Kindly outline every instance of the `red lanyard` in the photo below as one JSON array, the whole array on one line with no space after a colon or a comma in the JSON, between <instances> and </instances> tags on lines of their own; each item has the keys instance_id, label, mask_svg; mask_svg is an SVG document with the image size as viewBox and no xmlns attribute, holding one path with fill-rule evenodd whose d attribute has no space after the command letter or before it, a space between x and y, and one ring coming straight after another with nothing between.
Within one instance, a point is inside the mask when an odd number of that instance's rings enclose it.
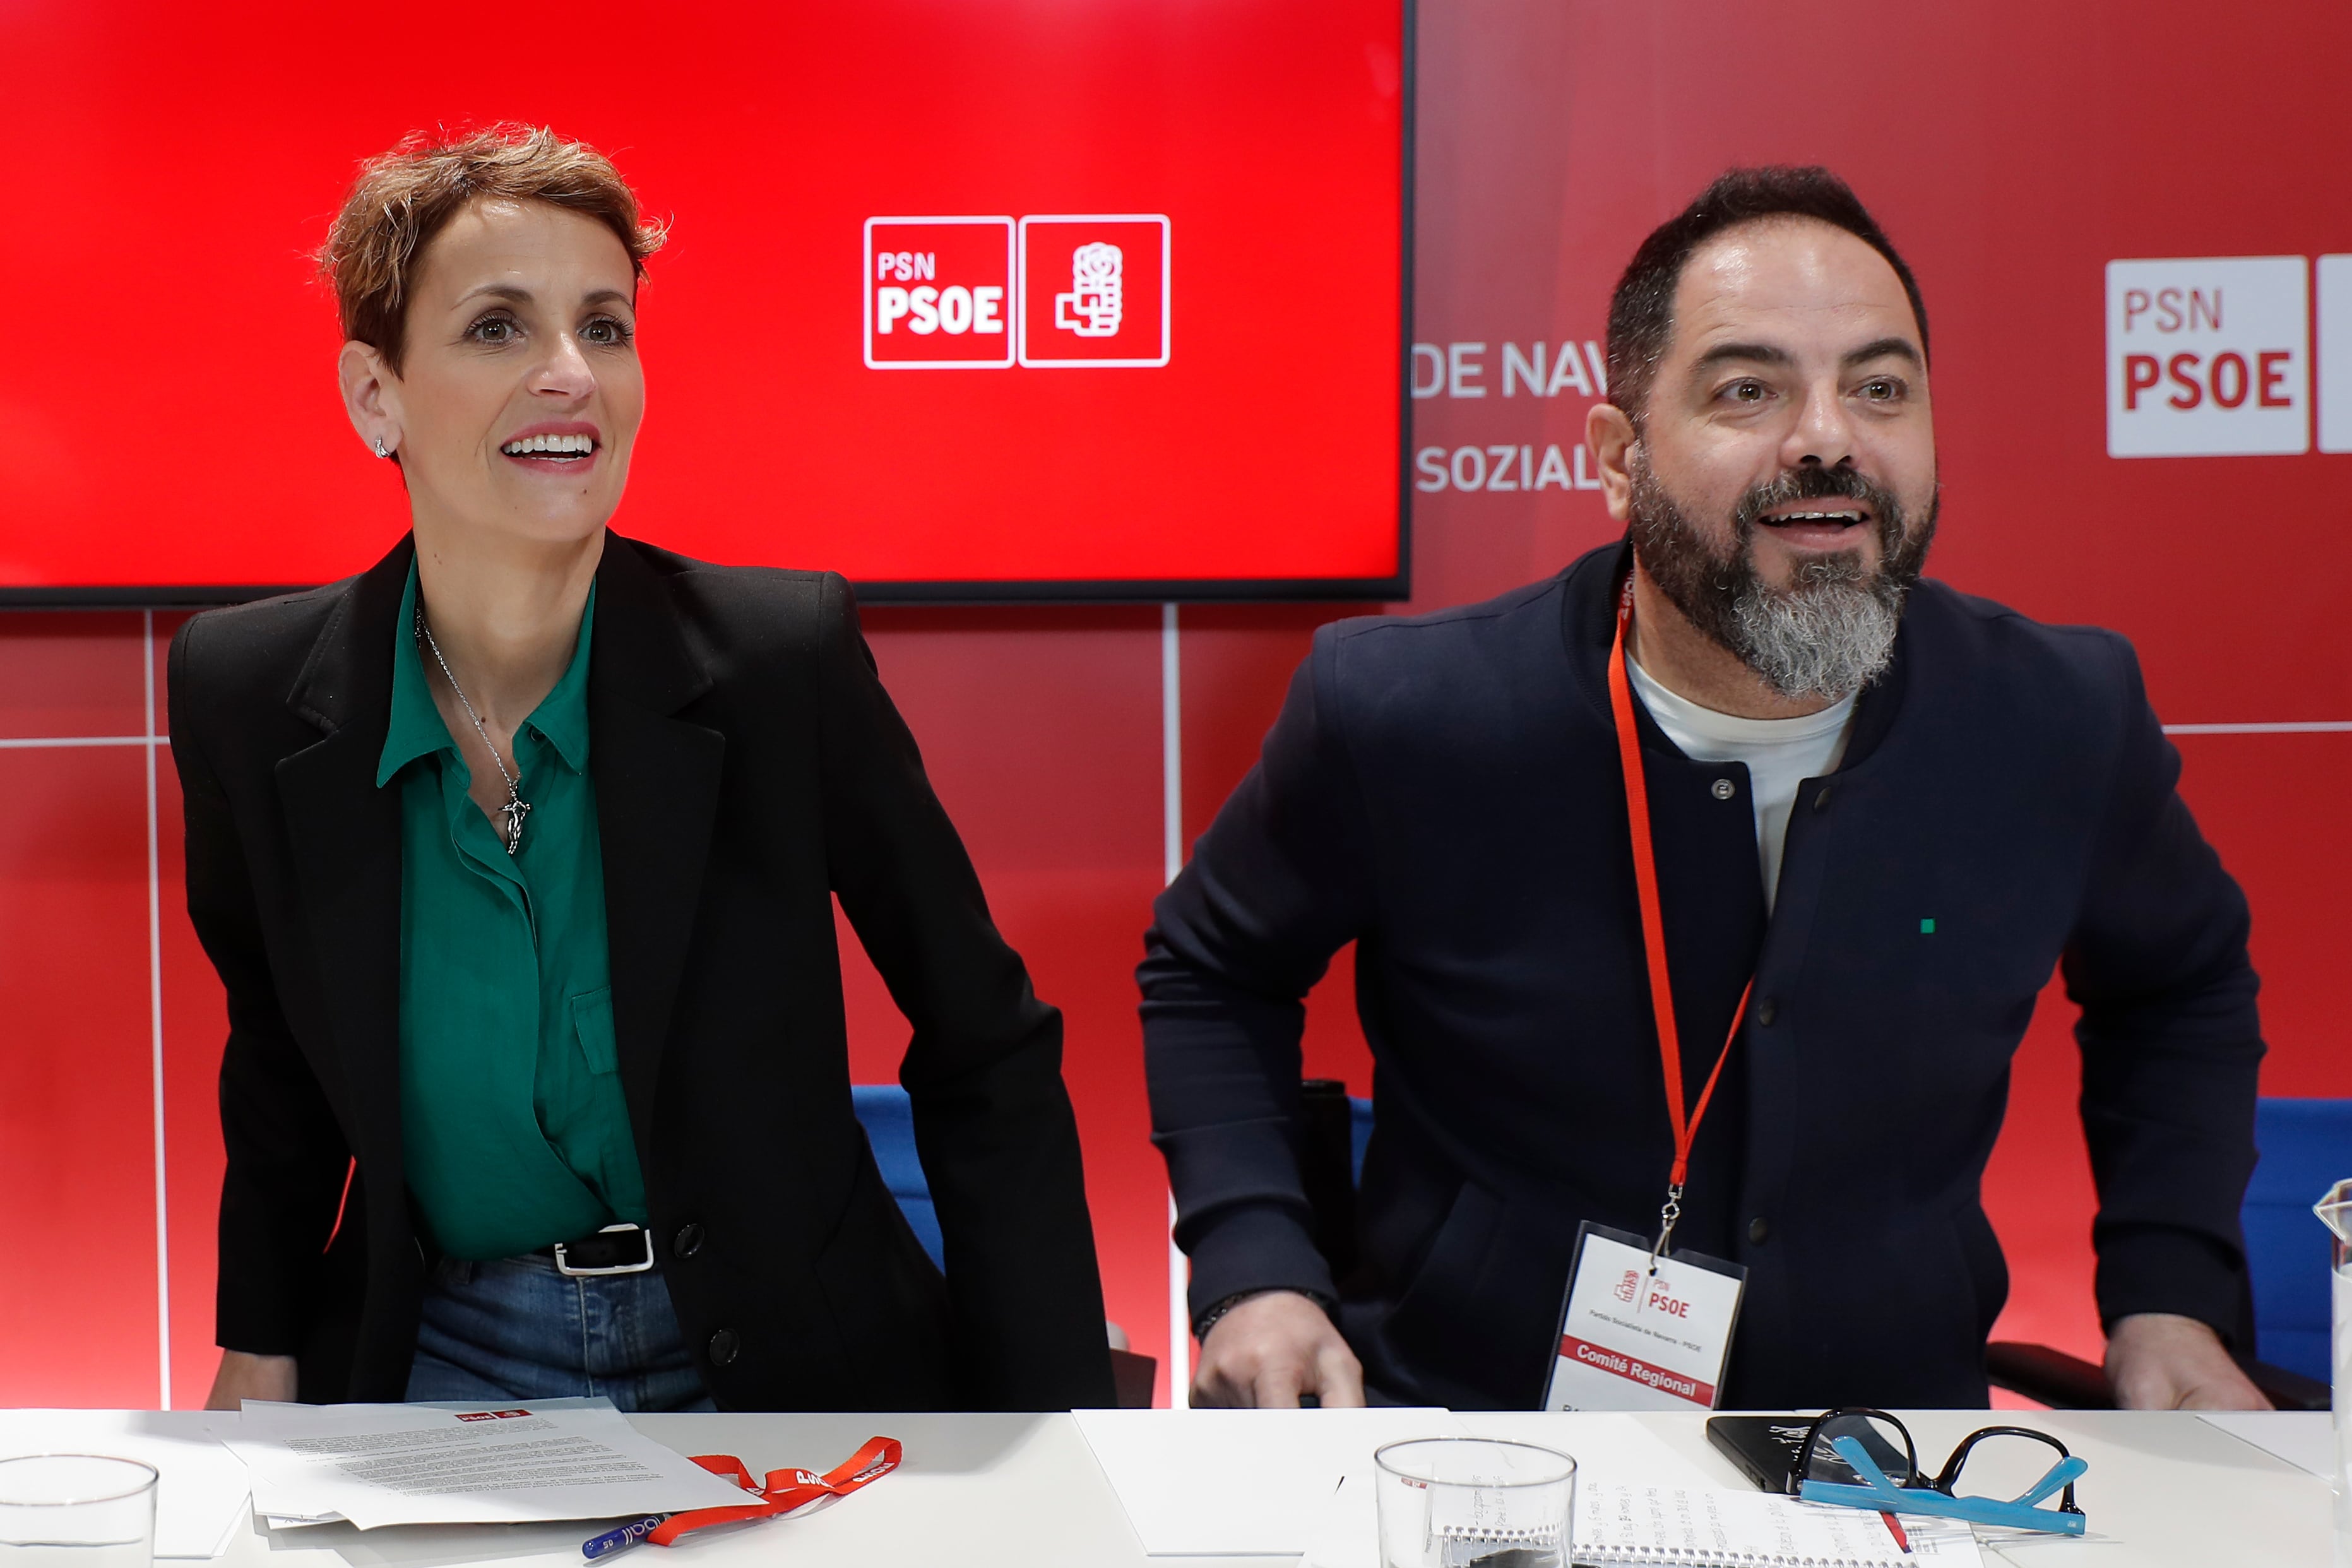
<instances>
[{"instance_id":1,"label":"red lanyard","mask_svg":"<svg viewBox=\"0 0 2352 1568\"><path fill-rule=\"evenodd\" d=\"M683 1533L712 1525L787 1513L820 1500L849 1494L893 1471L902 1460L902 1445L896 1439L877 1436L840 1466L822 1476L803 1469L788 1468L769 1471L764 1485L756 1485L740 1459L729 1456L694 1456L694 1464L733 1480L758 1500L740 1506L708 1508L672 1514L646 1537L657 1545L670 1545Z\"/></svg>"},{"instance_id":2,"label":"red lanyard","mask_svg":"<svg viewBox=\"0 0 2352 1568\"><path fill-rule=\"evenodd\" d=\"M1645 773L1624 650L1634 595L1630 574L1622 591L1609 668L1610 693L1622 774L1649 982L1675 1149L1660 1235L1652 1260L1664 1254L1676 1221L1695 1138L1742 1025L1754 982L1752 976L1743 993L1725 1044L1696 1104L1686 1112L1681 1052L1669 973L1648 808Z\"/></svg>"}]
</instances>

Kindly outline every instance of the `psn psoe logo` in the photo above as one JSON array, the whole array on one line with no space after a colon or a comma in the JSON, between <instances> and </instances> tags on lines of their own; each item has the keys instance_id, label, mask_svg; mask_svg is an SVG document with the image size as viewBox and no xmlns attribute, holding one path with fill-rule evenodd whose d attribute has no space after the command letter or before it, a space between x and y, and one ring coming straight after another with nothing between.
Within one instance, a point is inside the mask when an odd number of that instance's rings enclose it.
<instances>
[{"instance_id":1,"label":"psn psoe logo","mask_svg":"<svg viewBox=\"0 0 2352 1568\"><path fill-rule=\"evenodd\" d=\"M2112 458L2302 454L2310 448L2311 412L2306 260L2299 256L2122 259L2107 263L2107 450Z\"/></svg>"},{"instance_id":2,"label":"psn psoe logo","mask_svg":"<svg viewBox=\"0 0 2352 1568\"><path fill-rule=\"evenodd\" d=\"M1057 330L1072 331L1081 337L1106 337L1117 335L1123 317L1122 292L1123 255L1118 247L1103 241L1080 245L1072 255L1072 291L1055 295L1055 325Z\"/></svg>"},{"instance_id":3,"label":"psn psoe logo","mask_svg":"<svg viewBox=\"0 0 2352 1568\"><path fill-rule=\"evenodd\" d=\"M1630 1304L1635 1300L1639 1290L1639 1271L1634 1269L1628 1269L1622 1279L1614 1289L1613 1293L1620 1301Z\"/></svg>"},{"instance_id":4,"label":"psn psoe logo","mask_svg":"<svg viewBox=\"0 0 2352 1568\"><path fill-rule=\"evenodd\" d=\"M1008 316L1014 279L1014 221L1009 216L948 216L868 218L865 224L864 354L866 365L876 370L1009 368L1014 358Z\"/></svg>"}]
</instances>

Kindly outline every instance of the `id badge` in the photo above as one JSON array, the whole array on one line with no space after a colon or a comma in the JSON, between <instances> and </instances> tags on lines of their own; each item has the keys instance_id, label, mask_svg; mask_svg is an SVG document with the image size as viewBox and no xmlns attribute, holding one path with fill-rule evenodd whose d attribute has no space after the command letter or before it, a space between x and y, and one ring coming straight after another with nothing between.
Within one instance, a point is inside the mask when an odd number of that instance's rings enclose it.
<instances>
[{"instance_id":1,"label":"id badge","mask_svg":"<svg viewBox=\"0 0 2352 1568\"><path fill-rule=\"evenodd\" d=\"M1556 1359L1543 1403L1546 1410L1709 1410L1715 1408L1745 1283L1746 1268L1685 1249L1658 1259L1654 1275L1647 1239L1588 1222L1581 1224L1560 1320Z\"/></svg>"}]
</instances>

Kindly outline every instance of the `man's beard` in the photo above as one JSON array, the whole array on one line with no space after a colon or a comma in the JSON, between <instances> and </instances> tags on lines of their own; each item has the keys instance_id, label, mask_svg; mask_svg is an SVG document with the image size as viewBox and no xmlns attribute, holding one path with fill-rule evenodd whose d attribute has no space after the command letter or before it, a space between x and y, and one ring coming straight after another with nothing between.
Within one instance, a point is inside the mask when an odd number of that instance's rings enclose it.
<instances>
[{"instance_id":1,"label":"man's beard","mask_svg":"<svg viewBox=\"0 0 2352 1568\"><path fill-rule=\"evenodd\" d=\"M1896 498L1851 468L1796 468L1747 493L1734 510L1732 549L1721 556L1668 496L1638 445L1631 455L1632 542L1639 563L1667 597L1700 631L1730 650L1783 698L1843 700L1875 679L1890 663L1906 597L1921 574L1935 529L1938 503L1932 500L1916 529L1909 527ZM1758 577L1751 557L1762 513L1788 502L1832 500L1857 501L1874 512L1881 549L1876 569L1866 568L1857 550L1802 559L1784 589L1771 589Z\"/></svg>"}]
</instances>

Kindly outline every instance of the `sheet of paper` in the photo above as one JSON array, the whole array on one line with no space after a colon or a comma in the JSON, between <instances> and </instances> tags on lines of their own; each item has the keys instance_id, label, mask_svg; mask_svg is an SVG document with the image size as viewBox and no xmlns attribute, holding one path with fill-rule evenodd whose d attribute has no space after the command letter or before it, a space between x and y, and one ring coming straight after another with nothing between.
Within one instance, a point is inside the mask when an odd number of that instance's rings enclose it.
<instances>
[{"instance_id":1,"label":"sheet of paper","mask_svg":"<svg viewBox=\"0 0 2352 1568\"><path fill-rule=\"evenodd\" d=\"M159 1472L155 1549L157 1558L205 1559L223 1554L246 1515L249 1485L245 1465L209 1436L202 1418L194 1415L88 1410L0 1409L0 1457L48 1452L83 1452L134 1459L152 1466Z\"/></svg>"},{"instance_id":2,"label":"sheet of paper","mask_svg":"<svg viewBox=\"0 0 2352 1568\"><path fill-rule=\"evenodd\" d=\"M636 1433L606 1401L457 1410L396 1405L309 1406L247 1402L237 1422L216 1429L222 1440L251 1470L255 1511L290 1522L342 1519L363 1530L395 1524L507 1522L639 1515L741 1502L740 1489Z\"/></svg>"},{"instance_id":3,"label":"sheet of paper","mask_svg":"<svg viewBox=\"0 0 2352 1568\"><path fill-rule=\"evenodd\" d=\"M2200 1412L2202 1420L2311 1474L2333 1481L2336 1455L2331 1415L2329 1412Z\"/></svg>"},{"instance_id":4,"label":"sheet of paper","mask_svg":"<svg viewBox=\"0 0 2352 1568\"><path fill-rule=\"evenodd\" d=\"M1089 1410L1074 1416L1149 1556L1300 1555L1321 1510L1345 1475L1370 1472L1372 1450L1383 1444L1412 1437L1462 1435L1459 1419L1440 1408L1389 1408L1359 1410Z\"/></svg>"},{"instance_id":5,"label":"sheet of paper","mask_svg":"<svg viewBox=\"0 0 2352 1568\"><path fill-rule=\"evenodd\" d=\"M1723 1485L1721 1479L1659 1437L1632 1414L1591 1412L1514 1411L1456 1413L1466 1435L1528 1443L1565 1454L1577 1460L1580 1481L1612 1480L1706 1488Z\"/></svg>"},{"instance_id":6,"label":"sheet of paper","mask_svg":"<svg viewBox=\"0 0 2352 1568\"><path fill-rule=\"evenodd\" d=\"M1310 1524L1300 1568L1381 1568L1374 1483L1368 1472L1349 1475L1316 1511Z\"/></svg>"},{"instance_id":7,"label":"sheet of paper","mask_svg":"<svg viewBox=\"0 0 2352 1568\"><path fill-rule=\"evenodd\" d=\"M271 1530L291 1530L348 1523L340 1513L332 1511L304 1517L262 1513L257 1509L257 1516ZM600 1397L569 1397L531 1401L530 1409L540 1414L566 1409L599 1409L611 1407L609 1400ZM238 1414L213 1416L215 1438L226 1444L240 1436ZM478 1402L453 1401L403 1402L413 1408L474 1412L479 1409ZM252 1401L254 1407L301 1409L300 1405L278 1405L277 1402Z\"/></svg>"},{"instance_id":8,"label":"sheet of paper","mask_svg":"<svg viewBox=\"0 0 2352 1568\"><path fill-rule=\"evenodd\" d=\"M1935 1568L1982 1568L1983 1555L1971 1528L1963 1521L1923 1516L1897 1515L1909 1537L1915 1563L1928 1564Z\"/></svg>"}]
</instances>

